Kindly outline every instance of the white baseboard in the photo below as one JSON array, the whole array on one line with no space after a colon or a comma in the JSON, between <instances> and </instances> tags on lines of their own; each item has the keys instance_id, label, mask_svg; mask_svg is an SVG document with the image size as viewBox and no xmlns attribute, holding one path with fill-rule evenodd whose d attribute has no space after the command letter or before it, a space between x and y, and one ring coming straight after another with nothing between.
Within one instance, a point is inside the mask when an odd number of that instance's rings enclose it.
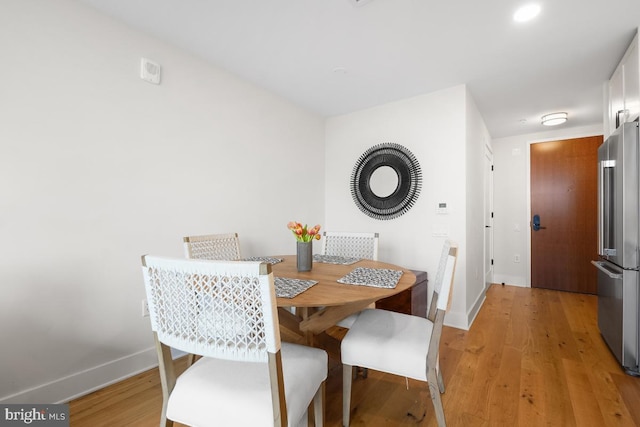
<instances>
[{"instance_id":1,"label":"white baseboard","mask_svg":"<svg viewBox=\"0 0 640 427\"><path fill-rule=\"evenodd\" d=\"M464 330L469 330L469 325L467 321L467 316L463 313L451 311L446 313L444 321L444 325Z\"/></svg>"},{"instance_id":2,"label":"white baseboard","mask_svg":"<svg viewBox=\"0 0 640 427\"><path fill-rule=\"evenodd\" d=\"M526 278L521 276L514 276L494 274L493 281L495 283L515 286L522 287L528 287Z\"/></svg>"},{"instance_id":3,"label":"white baseboard","mask_svg":"<svg viewBox=\"0 0 640 427\"><path fill-rule=\"evenodd\" d=\"M20 404L31 403L64 403L130 377L137 374L153 368L158 365L157 353L153 347L125 357L49 382L18 393L0 398L0 403L5 404L16 403Z\"/></svg>"},{"instance_id":4,"label":"white baseboard","mask_svg":"<svg viewBox=\"0 0 640 427\"><path fill-rule=\"evenodd\" d=\"M472 324L480 310L483 304L486 299L486 292L484 289L477 298L467 315L469 328Z\"/></svg>"},{"instance_id":5,"label":"white baseboard","mask_svg":"<svg viewBox=\"0 0 640 427\"><path fill-rule=\"evenodd\" d=\"M453 327L459 329L465 330L469 330L472 324L486 299L486 294L484 289L477 298L475 302L471 308L467 313L456 312L450 311L446 314L444 323L446 326Z\"/></svg>"}]
</instances>

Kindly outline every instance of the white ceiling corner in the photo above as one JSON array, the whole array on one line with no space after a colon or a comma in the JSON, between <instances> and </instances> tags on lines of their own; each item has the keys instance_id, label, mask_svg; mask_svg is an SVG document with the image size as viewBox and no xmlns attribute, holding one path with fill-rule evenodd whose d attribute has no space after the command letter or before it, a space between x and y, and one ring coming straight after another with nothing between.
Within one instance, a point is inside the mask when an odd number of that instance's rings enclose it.
<instances>
[{"instance_id":1,"label":"white ceiling corner","mask_svg":"<svg viewBox=\"0 0 640 427\"><path fill-rule=\"evenodd\" d=\"M464 1L383 0L273 0L258 2L239 2L235 0L80 0L139 29L184 49L315 112L327 116L338 115L466 83L493 138L543 131L540 119L543 114L567 110L570 120L562 126L594 125L602 123L604 82L610 77L640 23L640 0L585 1L581 0L539 1L542 9L537 19L523 24L514 23L512 17L518 3L508 0Z\"/></svg>"}]
</instances>

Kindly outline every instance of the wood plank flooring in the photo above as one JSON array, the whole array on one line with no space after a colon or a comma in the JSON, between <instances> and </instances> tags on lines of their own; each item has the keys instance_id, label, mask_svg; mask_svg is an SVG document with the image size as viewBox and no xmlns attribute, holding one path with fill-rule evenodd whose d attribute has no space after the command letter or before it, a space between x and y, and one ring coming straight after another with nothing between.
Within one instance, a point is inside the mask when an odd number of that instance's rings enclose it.
<instances>
[{"instance_id":1,"label":"wood plank flooring","mask_svg":"<svg viewBox=\"0 0 640 427\"><path fill-rule=\"evenodd\" d=\"M640 379L625 375L602 340L596 325L597 296L546 290L494 285L487 291L487 298L471 329L466 331L445 327L441 349L441 365L447 390L442 397L448 426L470 427L475 426L640 426ZM369 378L353 381L351 426L415 426L432 427L437 425L427 386L418 382L369 370ZM161 393L157 371L152 370L70 402L71 427L123 426L158 426ZM341 426L341 366L333 361L327 383L325 425L329 427ZM240 414L237 426L242 425Z\"/></svg>"}]
</instances>

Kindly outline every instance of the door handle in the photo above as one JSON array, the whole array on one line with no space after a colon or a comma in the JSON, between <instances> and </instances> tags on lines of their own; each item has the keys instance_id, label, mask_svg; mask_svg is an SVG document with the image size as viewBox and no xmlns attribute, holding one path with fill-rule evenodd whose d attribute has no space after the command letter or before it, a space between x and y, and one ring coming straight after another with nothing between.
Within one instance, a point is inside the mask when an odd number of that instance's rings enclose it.
<instances>
[{"instance_id":1,"label":"door handle","mask_svg":"<svg viewBox=\"0 0 640 427\"><path fill-rule=\"evenodd\" d=\"M537 214L536 213L533 217L531 225L533 230L533 231L537 231L541 229L546 229L546 227L542 227L540 224L540 216Z\"/></svg>"}]
</instances>

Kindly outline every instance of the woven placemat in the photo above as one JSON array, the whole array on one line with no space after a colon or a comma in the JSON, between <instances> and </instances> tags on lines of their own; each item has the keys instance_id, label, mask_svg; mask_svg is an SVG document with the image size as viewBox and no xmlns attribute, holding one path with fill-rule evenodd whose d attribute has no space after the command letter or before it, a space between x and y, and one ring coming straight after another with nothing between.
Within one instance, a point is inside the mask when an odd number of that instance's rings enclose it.
<instances>
[{"instance_id":1,"label":"woven placemat","mask_svg":"<svg viewBox=\"0 0 640 427\"><path fill-rule=\"evenodd\" d=\"M349 257L329 255L324 255L316 254L312 257L314 262L326 263L335 264L346 265L350 265L360 261L360 258Z\"/></svg>"},{"instance_id":2,"label":"woven placemat","mask_svg":"<svg viewBox=\"0 0 640 427\"><path fill-rule=\"evenodd\" d=\"M293 298L303 292L307 290L313 286L318 283L317 281L296 279L289 278L275 277L274 281L275 283L276 296L283 298Z\"/></svg>"},{"instance_id":3,"label":"woven placemat","mask_svg":"<svg viewBox=\"0 0 640 427\"><path fill-rule=\"evenodd\" d=\"M256 261L265 262L271 264L276 264L282 262L283 260L282 258L264 257L257 256L255 257L251 257L243 259L243 261Z\"/></svg>"},{"instance_id":4,"label":"woven placemat","mask_svg":"<svg viewBox=\"0 0 640 427\"><path fill-rule=\"evenodd\" d=\"M363 267L357 267L345 276L337 280L340 283L354 285L368 286L382 288L395 288L403 273L404 272L400 270L367 268Z\"/></svg>"}]
</instances>

